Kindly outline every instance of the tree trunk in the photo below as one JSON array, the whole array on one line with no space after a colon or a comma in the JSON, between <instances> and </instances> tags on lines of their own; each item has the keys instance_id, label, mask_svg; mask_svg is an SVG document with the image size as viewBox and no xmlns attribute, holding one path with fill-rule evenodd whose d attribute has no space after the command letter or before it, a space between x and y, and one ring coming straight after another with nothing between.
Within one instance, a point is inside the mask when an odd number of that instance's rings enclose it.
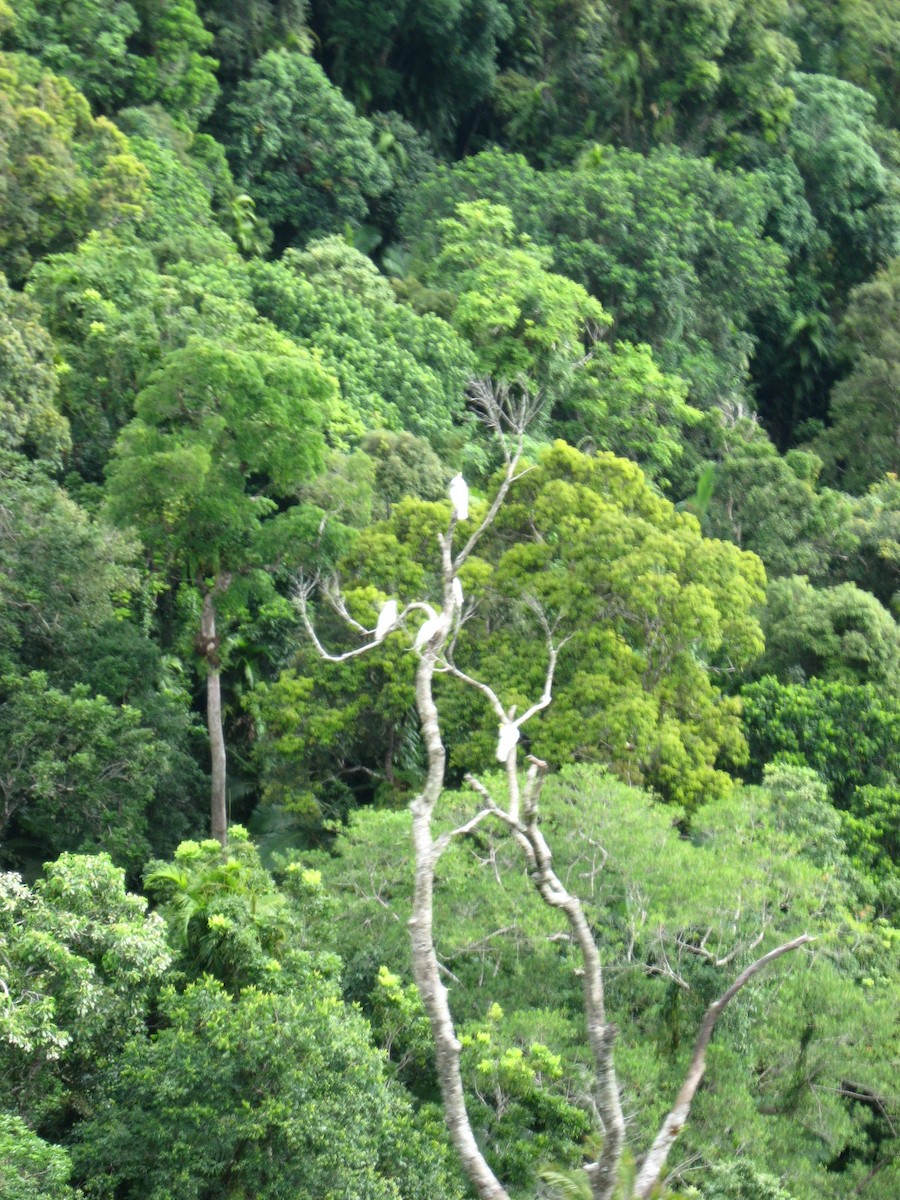
<instances>
[{"instance_id":1,"label":"tree trunk","mask_svg":"<svg viewBox=\"0 0 900 1200\"><path fill-rule=\"evenodd\" d=\"M434 1040L436 1065L448 1131L467 1175L481 1200L508 1200L507 1193L489 1167L476 1142L466 1110L460 1067L461 1045L456 1035L445 988L441 980L433 939L433 891L435 868L441 851L432 836L431 822L434 808L443 790L446 755L440 732L438 714L431 691L436 652L428 646L419 663L416 680L416 701L428 758L428 772L422 792L411 805L415 869L413 914L409 922L414 977L430 1023Z\"/></svg>"},{"instance_id":2,"label":"tree trunk","mask_svg":"<svg viewBox=\"0 0 900 1200\"><path fill-rule=\"evenodd\" d=\"M211 758L211 835L224 847L227 841L226 765L226 753L222 720L220 666L216 628L216 612L213 592L221 587L218 579L216 587L204 595L201 619L201 634L202 650L207 663L207 719Z\"/></svg>"}]
</instances>

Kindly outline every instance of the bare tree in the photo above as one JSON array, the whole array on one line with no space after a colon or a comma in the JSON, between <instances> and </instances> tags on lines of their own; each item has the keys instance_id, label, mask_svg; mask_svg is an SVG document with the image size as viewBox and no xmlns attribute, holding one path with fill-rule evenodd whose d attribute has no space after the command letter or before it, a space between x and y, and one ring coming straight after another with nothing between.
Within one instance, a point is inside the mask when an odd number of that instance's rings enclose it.
<instances>
[{"instance_id":1,"label":"bare tree","mask_svg":"<svg viewBox=\"0 0 900 1200\"><path fill-rule=\"evenodd\" d=\"M527 601L544 634L547 650L547 668L541 696L520 715L504 705L489 684L471 676L455 664L455 650L465 611L457 573L492 525L513 483L528 469L521 466L525 431L538 406L523 387L515 391L482 381L472 386L472 407L497 440L504 456L504 471L492 502L462 548L454 553L456 510L438 540L441 565L442 599L439 608L419 600L390 615L390 628L403 627L413 614L424 613L412 648L419 658L415 680L416 705L427 757L426 781L411 805L415 877L412 916L409 922L414 977L430 1024L447 1128L468 1177L481 1200L508 1200L508 1194L479 1149L466 1108L460 1064L461 1050L435 950L433 927L433 896L437 863L454 839L468 834L489 817L508 830L523 853L530 879L543 903L563 912L582 958L584 1007L593 1066L592 1107L603 1139L599 1157L584 1167L594 1200L611 1200L616 1187L625 1138L625 1124L613 1053L617 1031L606 1015L602 964L598 946L579 898L568 891L553 868L552 854L538 824L539 800L548 765L530 755L523 787L519 772L519 730L551 704L557 660L567 639L557 639L553 620L536 601ZM505 767L507 786L506 806L500 805L485 784L469 774L465 779L483 806L464 824L434 836L433 819L445 787L446 755L434 693L435 675L447 674L485 696L498 719L498 761ZM772 961L812 940L806 934L769 952L747 967L706 1011L684 1083L640 1169L632 1194L633 1200L647 1200L661 1176L671 1146L688 1119L692 1101L704 1073L706 1049L720 1014L738 991ZM306 629L321 658L336 663L373 651L387 634L382 622L371 632L352 619L333 581L322 589L328 602L367 641L337 656L328 652L318 638L307 606L316 582L300 580L295 597Z\"/></svg>"}]
</instances>

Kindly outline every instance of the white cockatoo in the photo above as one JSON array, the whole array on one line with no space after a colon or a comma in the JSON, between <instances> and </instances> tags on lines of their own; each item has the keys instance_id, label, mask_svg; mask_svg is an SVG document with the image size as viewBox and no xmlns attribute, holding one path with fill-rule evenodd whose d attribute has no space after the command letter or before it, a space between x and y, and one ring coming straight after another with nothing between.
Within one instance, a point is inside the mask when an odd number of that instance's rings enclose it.
<instances>
[{"instance_id":1,"label":"white cockatoo","mask_svg":"<svg viewBox=\"0 0 900 1200\"><path fill-rule=\"evenodd\" d=\"M415 649L420 649L432 640L437 633L446 625L446 619L444 614L440 613L427 618L420 627L416 635L414 646Z\"/></svg>"},{"instance_id":2,"label":"white cockatoo","mask_svg":"<svg viewBox=\"0 0 900 1200\"><path fill-rule=\"evenodd\" d=\"M449 486L449 495L453 508L454 517L459 521L468 520L469 489L461 473L453 477Z\"/></svg>"},{"instance_id":3,"label":"white cockatoo","mask_svg":"<svg viewBox=\"0 0 900 1200\"><path fill-rule=\"evenodd\" d=\"M375 631L375 642L382 642L388 633L396 627L398 620L398 601L391 599L384 603L379 613Z\"/></svg>"},{"instance_id":4,"label":"white cockatoo","mask_svg":"<svg viewBox=\"0 0 900 1200\"><path fill-rule=\"evenodd\" d=\"M458 609L462 609L464 600L463 592L461 584L458 578L454 577L452 581L451 590L454 603Z\"/></svg>"},{"instance_id":5,"label":"white cockatoo","mask_svg":"<svg viewBox=\"0 0 900 1200\"><path fill-rule=\"evenodd\" d=\"M518 726L511 722L504 722L499 728L499 735L496 753L497 760L502 763L506 763L511 752L520 740L520 732Z\"/></svg>"}]
</instances>

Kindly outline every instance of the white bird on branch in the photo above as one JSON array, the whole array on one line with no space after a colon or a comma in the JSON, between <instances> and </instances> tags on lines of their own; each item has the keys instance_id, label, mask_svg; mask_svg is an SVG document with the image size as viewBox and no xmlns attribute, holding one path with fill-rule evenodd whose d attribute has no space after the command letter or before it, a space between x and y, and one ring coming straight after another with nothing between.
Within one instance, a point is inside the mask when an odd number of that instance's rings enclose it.
<instances>
[{"instance_id":1,"label":"white bird on branch","mask_svg":"<svg viewBox=\"0 0 900 1200\"><path fill-rule=\"evenodd\" d=\"M414 649L420 649L426 645L440 632L446 627L446 618L443 612L427 618L420 627L416 635L414 643Z\"/></svg>"},{"instance_id":2,"label":"white bird on branch","mask_svg":"<svg viewBox=\"0 0 900 1200\"><path fill-rule=\"evenodd\" d=\"M451 590L454 603L458 609L462 609L464 601L462 586L458 578L454 577L452 581Z\"/></svg>"},{"instance_id":3,"label":"white bird on branch","mask_svg":"<svg viewBox=\"0 0 900 1200\"><path fill-rule=\"evenodd\" d=\"M499 727L499 736L496 753L497 760L502 763L506 763L511 752L520 741L520 732L518 726L511 722L506 722Z\"/></svg>"},{"instance_id":4,"label":"white bird on branch","mask_svg":"<svg viewBox=\"0 0 900 1200\"><path fill-rule=\"evenodd\" d=\"M376 642L382 642L389 632L395 628L398 622L398 604L396 600L390 599L384 603L379 613L374 636Z\"/></svg>"},{"instance_id":5,"label":"white bird on branch","mask_svg":"<svg viewBox=\"0 0 900 1200\"><path fill-rule=\"evenodd\" d=\"M453 508L453 515L457 521L468 520L469 489L461 473L453 477L449 486L449 495Z\"/></svg>"}]
</instances>

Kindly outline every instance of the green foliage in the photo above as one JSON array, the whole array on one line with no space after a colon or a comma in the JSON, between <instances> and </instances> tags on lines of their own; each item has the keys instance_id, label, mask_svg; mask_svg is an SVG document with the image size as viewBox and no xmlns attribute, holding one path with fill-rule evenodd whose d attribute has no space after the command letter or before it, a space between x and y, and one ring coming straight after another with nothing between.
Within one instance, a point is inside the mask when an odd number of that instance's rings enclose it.
<instances>
[{"instance_id":1,"label":"green foliage","mask_svg":"<svg viewBox=\"0 0 900 1200\"><path fill-rule=\"evenodd\" d=\"M138 0L133 4L118 0L24 0L17 8L15 24L5 40L9 48L22 50L37 57L49 70L68 77L98 110L109 115L130 104L158 102L194 128L210 112L218 92L214 73L216 61L204 54L213 41L197 14L194 0Z\"/></svg>"},{"instance_id":2,"label":"green foliage","mask_svg":"<svg viewBox=\"0 0 900 1200\"><path fill-rule=\"evenodd\" d=\"M16 874L0 875L0 950L8 993L0 1010L0 1061L5 1087L5 1102L31 1122L50 1122L68 1109L83 1109L98 1069L115 1060L127 1038L142 1028L153 998L170 960L161 918L147 914L146 900L125 891L123 872L114 867L106 855L91 857L65 855L45 868L44 876L29 889Z\"/></svg>"},{"instance_id":3,"label":"green foliage","mask_svg":"<svg viewBox=\"0 0 900 1200\"><path fill-rule=\"evenodd\" d=\"M701 1194L705 1200L792 1200L791 1196L774 1176L757 1171L751 1164L738 1161L713 1168L709 1183L704 1185Z\"/></svg>"},{"instance_id":4,"label":"green foliage","mask_svg":"<svg viewBox=\"0 0 900 1200\"><path fill-rule=\"evenodd\" d=\"M92 518L42 472L15 455L0 456L0 501L5 518L0 525L0 621L3 673L21 668L58 669L91 629L122 615L130 594L138 589L138 577L132 565L136 547L128 539Z\"/></svg>"},{"instance_id":5,"label":"green foliage","mask_svg":"<svg viewBox=\"0 0 900 1200\"><path fill-rule=\"evenodd\" d=\"M193 133L176 124L168 114L155 106L151 108L128 108L117 115L117 125L129 137L129 147L148 171L148 200L145 211L135 230L138 241L153 245L157 258L165 262L185 258L198 264L211 260L227 261L234 256L234 246L225 231L239 233L231 207L238 197L222 147L207 135ZM260 225L257 235L265 242L265 234L253 211L244 213L245 233Z\"/></svg>"},{"instance_id":6,"label":"green foliage","mask_svg":"<svg viewBox=\"0 0 900 1200\"><path fill-rule=\"evenodd\" d=\"M898 49L900 45L900 7L895 0L847 0L837 5L824 0L795 0L790 5L788 29L800 49L802 68L807 71L838 76L867 91L876 99L879 120L896 128L898 113L897 80Z\"/></svg>"},{"instance_id":7,"label":"green foliage","mask_svg":"<svg viewBox=\"0 0 900 1200\"><path fill-rule=\"evenodd\" d=\"M464 390L474 368L473 355L463 339L444 321L432 314L419 315L407 305L398 302L389 284L366 257L336 236L312 242L303 252L287 251L279 263L253 263L249 268L253 301L261 314L318 355L339 381L346 425L335 431L356 439L365 431L381 428L420 436L444 453L458 453L466 431L456 427L463 422Z\"/></svg>"},{"instance_id":8,"label":"green foliage","mask_svg":"<svg viewBox=\"0 0 900 1200\"><path fill-rule=\"evenodd\" d=\"M857 878L846 857L835 812L820 781L809 770L781 767L766 774L766 787L743 790L697 809L686 838L673 811L592 768L571 768L547 781L542 796L542 829L553 850L556 870L582 895L603 956L610 1016L619 1029L615 1058L624 1090L634 1098L632 1134L637 1153L649 1143L681 1084L702 1012L751 959L802 930L819 935L811 954L786 958L737 996L716 1029L705 1080L682 1138L679 1161L694 1167L672 1185L689 1195L688 1181L720 1184L726 1197L739 1180L765 1197L768 1175L789 1181L793 1200L843 1199L847 1183L884 1171L886 1200L893 1180L889 1125L846 1095L845 1079L854 1078L854 1091L882 1097L889 1122L897 1104L888 1047L895 1046L896 930L860 915ZM587 1085L577 952L564 936L562 921L536 898L515 844L501 827L483 823L474 835L453 842L438 867L434 920L440 961L455 974L451 1003L466 1040L467 1085L473 1107L498 1135L487 1144L521 1180L534 1179L533 1149L544 1135L552 1141L555 1162L579 1163L582 1136L572 1112ZM328 854L305 855L320 871L338 907L309 931L346 955L346 989L382 1014L386 962L390 993L406 995L409 951L404 925L410 910L412 881L399 852L410 830L407 813L357 813ZM404 1015L399 1004L395 1020L376 1023L398 1062L410 1051L415 1075L415 1011ZM437 832L457 826L475 812L477 797L468 792L443 797ZM520 1091L532 1088L537 1060L550 1064L532 1101L519 1105ZM855 1156L845 1172L826 1169L843 1154ZM736 1153L752 1163L749 1173L731 1167ZM496 777L487 781L502 803L504 782ZM557 1054L564 1074L552 1080Z\"/></svg>"},{"instance_id":9,"label":"green foliage","mask_svg":"<svg viewBox=\"0 0 900 1200\"><path fill-rule=\"evenodd\" d=\"M241 826L231 826L226 849L216 840L182 842L171 863L157 862L149 865L144 877L148 892L156 899L169 928L170 941L177 953L177 965L189 980L212 974L234 992L252 983L271 987L281 969L280 960L291 925L287 896L276 891L272 878L261 868L258 857Z\"/></svg>"},{"instance_id":10,"label":"green foliage","mask_svg":"<svg viewBox=\"0 0 900 1200\"><path fill-rule=\"evenodd\" d=\"M497 43L512 28L506 5L498 0L448 0L435 4L413 4L405 0L384 0L376 6L353 0L313 0L311 24L324 49L329 69L339 85L360 108L396 109L419 126L426 126L443 144L450 144L460 125L489 93L496 74Z\"/></svg>"},{"instance_id":11,"label":"green foliage","mask_svg":"<svg viewBox=\"0 0 900 1200\"><path fill-rule=\"evenodd\" d=\"M186 208L170 193L172 213L165 223L157 226L157 236L166 236L167 227L175 239L187 230L198 234L199 250L209 257L200 262L177 258L164 271L159 270L151 249L109 236L91 235L74 253L51 256L35 268L29 284L30 293L41 306L44 320L66 362L60 373L60 403L71 424L73 441L72 465L87 479L99 481L117 434L133 415L135 398L168 351L182 348L191 335L219 338L242 330L247 341L260 336L260 329L246 330L257 322L240 260L221 234L213 236L208 193L192 185L190 198L205 206L205 219L196 208ZM180 172L182 182L191 178Z\"/></svg>"},{"instance_id":12,"label":"green foliage","mask_svg":"<svg viewBox=\"0 0 900 1200\"><path fill-rule=\"evenodd\" d=\"M214 34L213 51L220 65L218 76L231 85L248 75L254 63L267 52L281 45L289 45L308 51L311 38L306 27L307 0L246 0L237 6L226 0L197 0L197 8L206 26Z\"/></svg>"},{"instance_id":13,"label":"green foliage","mask_svg":"<svg viewBox=\"0 0 900 1200\"><path fill-rule=\"evenodd\" d=\"M344 818L359 799L375 790L387 800L408 797L422 776L422 753L413 701L415 663L398 636L390 636L381 653L353 659L326 672L311 647L300 646L295 663L271 683L260 683L247 702L261 736L254 751L262 775L264 800L286 807L300 827L313 835L321 822ZM373 588L353 588L344 593L352 614L373 629L383 595ZM403 547L387 532L375 547L368 537L365 542L375 552L393 553L399 566L404 561ZM341 636L342 626L322 613L321 636L327 639Z\"/></svg>"},{"instance_id":14,"label":"green foliage","mask_svg":"<svg viewBox=\"0 0 900 1200\"><path fill-rule=\"evenodd\" d=\"M382 1060L369 1044L367 1027L360 1017L344 1007L335 986L311 968L290 993L272 994L249 986L235 999L210 977L178 994L169 989L161 999L161 1027L154 1038L132 1038L118 1067L105 1075L93 1116L82 1124L74 1161L90 1195L186 1200L230 1188L271 1197L352 1195L371 1200L428 1200L437 1195L453 1200L462 1193L446 1165L446 1152L414 1117L407 1102L385 1081Z\"/></svg>"},{"instance_id":15,"label":"green foliage","mask_svg":"<svg viewBox=\"0 0 900 1200\"><path fill-rule=\"evenodd\" d=\"M24 678L9 676L0 679L0 769L3 781L0 787L0 829L6 843L3 856L7 861L23 853L17 841L35 841L43 853L108 851L117 862L135 871L149 854L150 812L158 777L167 772L167 748L142 723L141 712L129 706L116 707L102 696L91 697L88 687L79 684L68 693L49 686L45 674L35 671Z\"/></svg>"},{"instance_id":16,"label":"green foliage","mask_svg":"<svg viewBox=\"0 0 900 1200\"><path fill-rule=\"evenodd\" d=\"M784 681L801 682L813 677L848 683L871 683L889 693L900 691L900 626L874 597L848 582L831 588L814 589L804 576L774 580L769 588L763 626L767 651L755 668L761 674L775 674Z\"/></svg>"},{"instance_id":17,"label":"green foliage","mask_svg":"<svg viewBox=\"0 0 900 1200\"><path fill-rule=\"evenodd\" d=\"M21 450L55 463L71 447L68 424L59 411L57 400L58 376L54 361L54 345L41 324L39 310L24 297L12 291L0 274L0 444L6 450Z\"/></svg>"},{"instance_id":18,"label":"green foliage","mask_svg":"<svg viewBox=\"0 0 900 1200\"><path fill-rule=\"evenodd\" d=\"M68 1155L62 1148L49 1144L35 1135L19 1117L0 1113L0 1193L8 1200L73 1200L75 1195L66 1183L72 1170Z\"/></svg>"},{"instance_id":19,"label":"green foliage","mask_svg":"<svg viewBox=\"0 0 900 1200\"><path fill-rule=\"evenodd\" d=\"M756 954L805 930L817 938L803 953L784 958L729 1005L710 1046L704 1080L665 1185L679 1200L892 1200L900 1193L895 1059L900 908L900 463L897 459L900 0L0 0L0 860L32 879L42 859L66 851L33 888L12 875L0 882L0 1191L15 1200L209 1200L209 1197L457 1198L461 1182L448 1170L430 1030L409 976L408 815L426 764L412 690L416 617L369 654L324 667L289 600L295 574L340 577L348 613L370 630L385 600L434 600L441 591L436 536L448 520L447 481L461 469L472 488L458 548L489 504L497 456L474 418L479 387L527 388L540 405L520 477L461 575L460 664L521 712L544 686L542 618L561 644L552 705L524 729L524 749L564 770L546 783L542 826L599 942L629 1129L621 1195L679 1088L705 1008ZM513 839L486 820L441 857L434 904L478 1144L518 1198L587 1185L581 1160L595 1154L578 954L535 898ZM220 676L233 808L279 864L275 880L239 826L228 843L187 841L145 875L159 920L106 860L67 853L105 847L135 880L196 831L205 751L197 714ZM435 678L451 781L494 766L495 719L482 696L441 673ZM332 649L356 645L337 606L314 593L317 630ZM437 830L468 821L472 794L443 796Z\"/></svg>"},{"instance_id":20,"label":"green foliage","mask_svg":"<svg viewBox=\"0 0 900 1200\"><path fill-rule=\"evenodd\" d=\"M501 69L491 98L494 120L491 132L500 144L529 156L530 161L546 167L568 161L586 138L596 137L601 107L594 102L604 87L603 45L607 34L606 5L589 0L515 0L507 5L515 26L506 38L499 64Z\"/></svg>"},{"instance_id":21,"label":"green foliage","mask_svg":"<svg viewBox=\"0 0 900 1200\"><path fill-rule=\"evenodd\" d=\"M126 139L106 118L92 118L86 99L66 80L46 73L36 61L20 55L0 54L0 164L4 185L0 206L0 267L14 284L20 283L35 260L51 252L70 248L92 228L109 228L141 215L146 199L147 172L129 150Z\"/></svg>"},{"instance_id":22,"label":"green foliage","mask_svg":"<svg viewBox=\"0 0 900 1200\"><path fill-rule=\"evenodd\" d=\"M831 413L832 427L824 433L817 444L848 491L858 492L875 483L886 473L900 474L900 451L897 440L897 430L900 425L900 332L900 259L896 258L870 282L854 292L840 332L845 350L852 364L849 375L836 386L832 395Z\"/></svg>"},{"instance_id":23,"label":"green foliage","mask_svg":"<svg viewBox=\"0 0 900 1200\"><path fill-rule=\"evenodd\" d=\"M763 597L760 561L728 544L702 538L696 520L655 495L636 465L604 453L592 458L557 442L518 483L480 551L463 572L462 587L479 602L459 639L458 661L471 675L490 680L505 704L530 704L543 688L546 650L528 602L537 600L567 643L558 668L553 707L527 730L529 750L555 764L574 759L607 762L628 781L646 782L671 799L689 805L729 787L720 762L741 763L745 755L736 702L722 695L713 669L721 662L749 663L762 647L755 607ZM319 747L335 746L342 769L375 769L391 783L393 757L408 738L412 666L400 648L406 639L392 634L381 653L335 667L318 665L310 653L266 696L267 743L287 773L309 770ZM381 595L422 600L434 584L436 531L445 525L444 507L407 500L396 506L388 522L363 532L341 566L349 600L362 623L371 629ZM453 765L468 768L493 759L496 719L472 690L450 687L442 698L442 719ZM381 751L374 758L370 734Z\"/></svg>"},{"instance_id":24,"label":"green foliage","mask_svg":"<svg viewBox=\"0 0 900 1200\"><path fill-rule=\"evenodd\" d=\"M266 521L278 521L277 497L289 499L321 463L322 443L318 430L334 395L334 383L311 355L274 333L260 349L234 348L197 338L169 355L136 400L137 415L121 434L109 472L108 494L111 515L124 524L134 524L159 568L181 565L194 580L247 567L260 555L258 540ZM290 523L289 512L278 524Z\"/></svg>"},{"instance_id":25,"label":"green foliage","mask_svg":"<svg viewBox=\"0 0 900 1200\"><path fill-rule=\"evenodd\" d=\"M336 87L332 87L318 63L298 52L281 50L268 52L254 67L250 77L240 83L228 108L225 139L239 187L251 194L262 217L273 226L279 246L301 242L312 236L341 231L346 223L358 224L364 220L370 203L387 190L391 177L372 144L372 126L358 115Z\"/></svg>"},{"instance_id":26,"label":"green foliage","mask_svg":"<svg viewBox=\"0 0 900 1200\"><path fill-rule=\"evenodd\" d=\"M745 156L752 147L774 143L790 121L793 97L787 76L797 57L797 49L781 30L787 7L785 0L709 0L668 4L663 0L635 6L613 0L609 5L609 37L601 60L606 78L606 99L612 110L607 120L614 139L641 148L654 143L674 141L695 153L717 152L727 160Z\"/></svg>"},{"instance_id":27,"label":"green foliage","mask_svg":"<svg viewBox=\"0 0 900 1200\"><path fill-rule=\"evenodd\" d=\"M782 684L769 676L742 689L745 719L751 750L751 762L758 767L780 755L813 768L829 785L836 802L843 807L851 806L854 790L865 784L885 785L900 773L900 703L894 695L881 693L870 684L853 684L812 679L807 685Z\"/></svg>"},{"instance_id":28,"label":"green foliage","mask_svg":"<svg viewBox=\"0 0 900 1200\"><path fill-rule=\"evenodd\" d=\"M559 406L551 428L563 439L582 448L594 447L637 462L648 475L666 488L684 454L686 432L700 423L702 414L686 402L688 384L678 376L662 372L654 359L649 346L619 341L613 350L599 342L592 347L590 360L575 375L565 398Z\"/></svg>"},{"instance_id":29,"label":"green foliage","mask_svg":"<svg viewBox=\"0 0 900 1200\"><path fill-rule=\"evenodd\" d=\"M450 320L475 348L478 371L506 382L522 381L533 390L549 390L552 396L583 354L592 328L595 336L611 319L579 284L547 270L551 255L524 235L517 235L510 210L483 200L457 205L454 216L438 224L439 254L423 274L424 282L452 291L456 297Z\"/></svg>"},{"instance_id":30,"label":"green foliage","mask_svg":"<svg viewBox=\"0 0 900 1200\"><path fill-rule=\"evenodd\" d=\"M806 197L818 225L830 243L830 271L846 284L864 279L893 252L900 223L900 184L890 162L881 154L874 125L874 100L865 92L830 76L798 75L791 77L797 100L787 143L804 182Z\"/></svg>"},{"instance_id":31,"label":"green foliage","mask_svg":"<svg viewBox=\"0 0 900 1200\"><path fill-rule=\"evenodd\" d=\"M408 496L413 496L426 500L438 500L444 496L448 482L446 469L427 443L409 433L394 434L387 431L375 431L365 436L360 448L374 463L374 487L387 516L392 506Z\"/></svg>"},{"instance_id":32,"label":"green foliage","mask_svg":"<svg viewBox=\"0 0 900 1200\"><path fill-rule=\"evenodd\" d=\"M853 532L858 541L856 557L848 572L855 581L870 590L896 613L900 613L900 521L900 477L888 476L872 486L854 505Z\"/></svg>"},{"instance_id":33,"label":"green foliage","mask_svg":"<svg viewBox=\"0 0 900 1200\"><path fill-rule=\"evenodd\" d=\"M771 676L743 688L744 716L753 768L758 772L762 764L776 758L812 767L827 783L833 800L844 812L844 832L857 865L872 879L879 895L879 903L893 915L900 911L900 884L896 867L900 838L900 708L895 691L880 691L870 684L861 685L812 679L807 685L781 684Z\"/></svg>"},{"instance_id":34,"label":"green foliage","mask_svg":"<svg viewBox=\"0 0 900 1200\"><path fill-rule=\"evenodd\" d=\"M493 1168L514 1188L528 1189L540 1164L547 1161L577 1162L580 1156L572 1149L593 1131L591 1121L563 1068L563 1057L538 1040L546 1029L558 1037L572 1036L565 1020L552 1009L527 1015L519 1011L509 1019L496 1002L488 1010L486 1020L469 1022L459 1036L463 1047L463 1068L471 1072L474 1092L479 1101L473 1105L475 1120L488 1131Z\"/></svg>"},{"instance_id":35,"label":"green foliage","mask_svg":"<svg viewBox=\"0 0 900 1200\"><path fill-rule=\"evenodd\" d=\"M722 457L713 470L711 496L705 510L703 525L708 534L724 537L759 555L771 575L803 574L818 583L836 573L858 544L851 522L853 510L849 497L818 485L822 461L811 453L793 449L782 457L758 426L739 425L725 433Z\"/></svg>"},{"instance_id":36,"label":"green foliage","mask_svg":"<svg viewBox=\"0 0 900 1200\"><path fill-rule=\"evenodd\" d=\"M764 180L746 173L717 171L708 160L691 159L673 150L659 150L646 157L624 150L598 149L585 155L576 169L537 173L519 156L488 151L438 172L420 188L407 216L406 231L422 263L435 258L441 219L449 217L458 202L487 196L511 210L517 228L553 250L553 269L581 284L613 318L615 337L650 345L660 367L688 379L692 401L702 408L726 407L743 392L753 342L749 330L751 314L774 304L785 289L785 255L763 232L769 203Z\"/></svg>"}]
</instances>

